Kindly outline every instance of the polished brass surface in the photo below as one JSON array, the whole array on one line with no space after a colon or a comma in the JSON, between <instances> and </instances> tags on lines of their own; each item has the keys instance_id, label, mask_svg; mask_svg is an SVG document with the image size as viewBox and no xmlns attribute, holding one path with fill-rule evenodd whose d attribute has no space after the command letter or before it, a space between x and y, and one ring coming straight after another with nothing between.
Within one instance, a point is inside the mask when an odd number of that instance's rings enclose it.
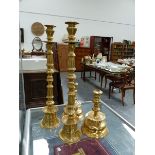
<instances>
[{"instance_id":1,"label":"polished brass surface","mask_svg":"<svg viewBox=\"0 0 155 155\"><path fill-rule=\"evenodd\" d=\"M44 114L44 116L42 120L41 119L41 124L40 124L42 128L55 128L59 126L59 122L60 122L56 114L58 110L58 109L55 105L53 98L54 98L53 93L53 76L54 70L53 57L53 53L52 49L53 41L52 43L54 31L53 28L56 26L50 25L44 25L48 28L46 29L47 37L48 41L45 41L46 45L47 53L47 88L46 105L43 110Z\"/></svg>"},{"instance_id":2,"label":"polished brass surface","mask_svg":"<svg viewBox=\"0 0 155 155\"><path fill-rule=\"evenodd\" d=\"M108 133L109 132L107 127L106 124L106 117L104 113L100 111L100 97L102 93L102 91L100 90L94 90L93 93L94 93L94 97L93 100L94 106L91 111L86 114L84 122L81 129L82 129L82 133L86 135L91 138L100 138L105 137Z\"/></svg>"},{"instance_id":3,"label":"polished brass surface","mask_svg":"<svg viewBox=\"0 0 155 155\"><path fill-rule=\"evenodd\" d=\"M77 96L77 89L78 83L75 83L75 106L74 104L76 114L79 120L82 121L84 117L82 110L82 106L80 101L78 101ZM65 106L64 111L62 115L63 117L63 115L67 115L67 110L66 112L67 108Z\"/></svg>"},{"instance_id":4,"label":"polished brass surface","mask_svg":"<svg viewBox=\"0 0 155 155\"><path fill-rule=\"evenodd\" d=\"M68 77L67 75L68 81L68 89L69 87L68 96L68 102L65 107L64 109L64 113L62 117L62 121L64 125L62 129L60 130L59 135L62 140L66 143L71 144L69 143L74 143L79 141L82 134L81 133L80 129L78 129L78 123L79 119L76 112L77 109L75 101L76 101L76 94L75 81L76 77L75 72L76 68L75 67L75 55L74 51L75 47L75 34L77 30L76 25L79 23L75 22L66 22L66 24L68 24L67 30L68 32L68 40L70 40L66 43L68 43Z\"/></svg>"},{"instance_id":5,"label":"polished brass surface","mask_svg":"<svg viewBox=\"0 0 155 155\"><path fill-rule=\"evenodd\" d=\"M47 40L48 41L52 42L53 38L54 30L53 31L54 27L57 27L53 25L45 25L46 28Z\"/></svg>"},{"instance_id":6,"label":"polished brass surface","mask_svg":"<svg viewBox=\"0 0 155 155\"><path fill-rule=\"evenodd\" d=\"M75 86L75 105L76 109L75 107L76 113L80 121L82 121L84 117L82 110L82 106L80 101L78 101L77 94L77 88L78 84L76 81Z\"/></svg>"}]
</instances>

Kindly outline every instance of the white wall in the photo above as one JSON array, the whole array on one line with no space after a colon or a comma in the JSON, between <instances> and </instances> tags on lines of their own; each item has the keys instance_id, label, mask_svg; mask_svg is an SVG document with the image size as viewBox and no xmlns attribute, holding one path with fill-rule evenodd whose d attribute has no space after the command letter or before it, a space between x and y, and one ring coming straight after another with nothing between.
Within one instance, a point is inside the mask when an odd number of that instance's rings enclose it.
<instances>
[{"instance_id":1,"label":"white wall","mask_svg":"<svg viewBox=\"0 0 155 155\"><path fill-rule=\"evenodd\" d=\"M24 27L24 36L25 41L23 47L28 50L32 50L32 41L35 36L31 32L31 25L35 22L40 22L45 25L46 24L52 24L56 25L54 37L54 41L62 42L62 37L67 34L65 22L70 20L79 22L78 29L76 34L77 38L81 38L83 36L89 36L93 35L104 36L113 36L115 41L121 41L124 39L131 40L135 40L135 28L134 24L135 10L135 0L20 0L20 27ZM40 37L41 39L46 40L46 34Z\"/></svg>"}]
</instances>

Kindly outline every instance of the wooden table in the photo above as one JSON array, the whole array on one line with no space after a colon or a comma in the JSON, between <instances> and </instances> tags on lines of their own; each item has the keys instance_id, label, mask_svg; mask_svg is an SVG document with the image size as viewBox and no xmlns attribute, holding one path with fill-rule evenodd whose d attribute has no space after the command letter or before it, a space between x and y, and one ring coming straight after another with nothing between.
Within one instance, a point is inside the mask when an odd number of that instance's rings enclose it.
<instances>
[{"instance_id":1,"label":"wooden table","mask_svg":"<svg viewBox=\"0 0 155 155\"><path fill-rule=\"evenodd\" d=\"M129 66L133 68L135 68L135 59L119 59L118 58L117 63L122 64L128 65Z\"/></svg>"},{"instance_id":2,"label":"wooden table","mask_svg":"<svg viewBox=\"0 0 155 155\"><path fill-rule=\"evenodd\" d=\"M120 75L126 73L127 70L125 68L129 68L126 66L124 66L124 69L125 70L118 70L120 71L114 70L112 70L112 68L115 64L115 66L119 66L123 68L123 66L121 65L110 62L106 63L108 64L108 63L112 65L107 67L108 66L100 67L97 65L91 65L91 64L89 65L82 63L83 67L82 77L85 82L86 78L86 71L94 71L100 74L101 77L101 84L103 79L102 77L106 75L107 74Z\"/></svg>"}]
</instances>

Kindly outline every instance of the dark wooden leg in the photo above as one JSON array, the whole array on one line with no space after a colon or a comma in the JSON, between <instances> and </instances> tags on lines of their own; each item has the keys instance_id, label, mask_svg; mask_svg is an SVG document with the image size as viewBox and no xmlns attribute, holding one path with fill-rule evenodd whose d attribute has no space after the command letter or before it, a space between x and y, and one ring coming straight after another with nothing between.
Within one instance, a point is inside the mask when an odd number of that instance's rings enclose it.
<instances>
[{"instance_id":1,"label":"dark wooden leg","mask_svg":"<svg viewBox=\"0 0 155 155\"><path fill-rule=\"evenodd\" d=\"M83 78L83 71L81 71L81 78Z\"/></svg>"},{"instance_id":2,"label":"dark wooden leg","mask_svg":"<svg viewBox=\"0 0 155 155\"><path fill-rule=\"evenodd\" d=\"M83 79L85 82L85 68L84 66L83 73Z\"/></svg>"},{"instance_id":3,"label":"dark wooden leg","mask_svg":"<svg viewBox=\"0 0 155 155\"><path fill-rule=\"evenodd\" d=\"M101 76L99 73L99 81L100 83Z\"/></svg>"},{"instance_id":4,"label":"dark wooden leg","mask_svg":"<svg viewBox=\"0 0 155 155\"><path fill-rule=\"evenodd\" d=\"M110 98L111 88L111 84L109 84L109 100Z\"/></svg>"},{"instance_id":5,"label":"dark wooden leg","mask_svg":"<svg viewBox=\"0 0 155 155\"><path fill-rule=\"evenodd\" d=\"M104 75L100 75L101 81L101 88L102 88L103 76Z\"/></svg>"},{"instance_id":6,"label":"dark wooden leg","mask_svg":"<svg viewBox=\"0 0 155 155\"><path fill-rule=\"evenodd\" d=\"M105 78L105 87L106 89L107 80L106 75Z\"/></svg>"},{"instance_id":7,"label":"dark wooden leg","mask_svg":"<svg viewBox=\"0 0 155 155\"><path fill-rule=\"evenodd\" d=\"M91 70L90 72L90 78L91 76Z\"/></svg>"},{"instance_id":8,"label":"dark wooden leg","mask_svg":"<svg viewBox=\"0 0 155 155\"><path fill-rule=\"evenodd\" d=\"M133 91L133 95L134 105L135 103L135 88Z\"/></svg>"},{"instance_id":9,"label":"dark wooden leg","mask_svg":"<svg viewBox=\"0 0 155 155\"><path fill-rule=\"evenodd\" d=\"M96 70L95 72L95 81L96 79Z\"/></svg>"},{"instance_id":10,"label":"dark wooden leg","mask_svg":"<svg viewBox=\"0 0 155 155\"><path fill-rule=\"evenodd\" d=\"M124 103L125 91L124 89L121 89L121 101L124 107Z\"/></svg>"},{"instance_id":11,"label":"dark wooden leg","mask_svg":"<svg viewBox=\"0 0 155 155\"><path fill-rule=\"evenodd\" d=\"M112 92L113 94L114 87L113 85L112 88Z\"/></svg>"}]
</instances>

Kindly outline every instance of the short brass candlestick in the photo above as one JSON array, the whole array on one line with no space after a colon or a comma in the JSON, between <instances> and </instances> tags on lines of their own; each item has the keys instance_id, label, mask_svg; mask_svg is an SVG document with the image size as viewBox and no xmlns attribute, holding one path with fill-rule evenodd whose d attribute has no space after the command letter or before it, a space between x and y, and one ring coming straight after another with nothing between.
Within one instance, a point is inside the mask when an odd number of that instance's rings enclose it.
<instances>
[{"instance_id":1,"label":"short brass candlestick","mask_svg":"<svg viewBox=\"0 0 155 155\"><path fill-rule=\"evenodd\" d=\"M54 98L53 93L53 76L54 70L53 57L53 53L52 49L53 41L52 43L54 31L53 28L56 26L50 25L44 25L48 28L46 29L47 37L48 41L45 41L47 50L47 84L47 94L46 99L47 97L46 104L46 105L43 110L44 114L44 116L40 124L42 128L54 128L58 127L60 121L59 120L56 114L58 110L56 106L53 104L55 104L53 98Z\"/></svg>"},{"instance_id":2,"label":"short brass candlestick","mask_svg":"<svg viewBox=\"0 0 155 155\"><path fill-rule=\"evenodd\" d=\"M93 111L88 112L86 115L86 117L82 126L82 133L87 135L88 137L93 138L100 138L105 137L108 133L109 132L107 127L106 124L106 118L105 114L100 111L100 97L102 93L103 92L99 90L95 90L93 91L94 95L94 99L93 100L94 106L92 110Z\"/></svg>"},{"instance_id":3,"label":"short brass candlestick","mask_svg":"<svg viewBox=\"0 0 155 155\"><path fill-rule=\"evenodd\" d=\"M76 94L75 87L75 82L76 76L74 72L75 72L75 55L74 51L75 47L75 34L77 30L76 25L79 23L75 22L67 22L64 24L68 24L67 30L69 35L68 37L69 41L67 42L68 44L68 82L68 89L69 87L68 96L68 102L65 108L64 109L64 113L65 113L62 117L62 121L64 125L62 129L60 130L59 135L62 140L66 143L71 144L69 143L74 143L79 141L81 136L81 132L77 125L79 120L79 119L76 113L75 98Z\"/></svg>"}]
</instances>

